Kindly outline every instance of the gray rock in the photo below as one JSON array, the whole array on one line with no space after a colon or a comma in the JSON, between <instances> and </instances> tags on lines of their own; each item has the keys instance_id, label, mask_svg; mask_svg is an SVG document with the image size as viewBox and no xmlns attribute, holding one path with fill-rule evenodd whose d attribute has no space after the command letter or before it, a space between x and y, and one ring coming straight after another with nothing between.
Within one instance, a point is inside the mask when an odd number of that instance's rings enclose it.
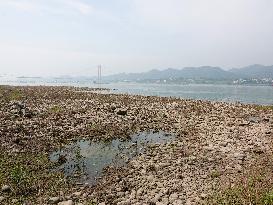
<instances>
[{"instance_id":1,"label":"gray rock","mask_svg":"<svg viewBox=\"0 0 273 205\"><path fill-rule=\"evenodd\" d=\"M57 204L60 200L60 198L58 197L51 197L48 202L50 203L48 204Z\"/></svg>"},{"instance_id":2,"label":"gray rock","mask_svg":"<svg viewBox=\"0 0 273 205\"><path fill-rule=\"evenodd\" d=\"M69 201L63 201L58 203L58 205L74 205L73 201L71 200L67 200Z\"/></svg>"},{"instance_id":3,"label":"gray rock","mask_svg":"<svg viewBox=\"0 0 273 205\"><path fill-rule=\"evenodd\" d=\"M201 199L205 199L207 196L207 194L203 193L200 195Z\"/></svg>"},{"instance_id":4,"label":"gray rock","mask_svg":"<svg viewBox=\"0 0 273 205\"><path fill-rule=\"evenodd\" d=\"M79 197L83 194L80 192L75 192L74 191L73 196L78 197Z\"/></svg>"},{"instance_id":5,"label":"gray rock","mask_svg":"<svg viewBox=\"0 0 273 205\"><path fill-rule=\"evenodd\" d=\"M247 157L246 156L245 154L241 152L236 152L238 153L234 153L234 158L238 159L239 160L243 160Z\"/></svg>"},{"instance_id":6,"label":"gray rock","mask_svg":"<svg viewBox=\"0 0 273 205\"><path fill-rule=\"evenodd\" d=\"M220 142L220 146L226 147L228 143L229 142L223 141L225 142Z\"/></svg>"},{"instance_id":7,"label":"gray rock","mask_svg":"<svg viewBox=\"0 0 273 205\"><path fill-rule=\"evenodd\" d=\"M170 195L169 198L169 202L172 203L177 199L178 199L178 197L177 193L174 193Z\"/></svg>"},{"instance_id":8,"label":"gray rock","mask_svg":"<svg viewBox=\"0 0 273 205\"><path fill-rule=\"evenodd\" d=\"M11 190L10 186L6 185L3 185L2 188L2 192L10 192Z\"/></svg>"},{"instance_id":9,"label":"gray rock","mask_svg":"<svg viewBox=\"0 0 273 205\"><path fill-rule=\"evenodd\" d=\"M1 196L0 197L0 202L4 201L5 199L5 197Z\"/></svg>"},{"instance_id":10,"label":"gray rock","mask_svg":"<svg viewBox=\"0 0 273 205\"><path fill-rule=\"evenodd\" d=\"M182 205L183 203L183 201L179 199L178 199L174 201L173 204L174 205Z\"/></svg>"},{"instance_id":11,"label":"gray rock","mask_svg":"<svg viewBox=\"0 0 273 205\"><path fill-rule=\"evenodd\" d=\"M258 117L250 117L249 120L251 123L258 123L262 120Z\"/></svg>"}]
</instances>

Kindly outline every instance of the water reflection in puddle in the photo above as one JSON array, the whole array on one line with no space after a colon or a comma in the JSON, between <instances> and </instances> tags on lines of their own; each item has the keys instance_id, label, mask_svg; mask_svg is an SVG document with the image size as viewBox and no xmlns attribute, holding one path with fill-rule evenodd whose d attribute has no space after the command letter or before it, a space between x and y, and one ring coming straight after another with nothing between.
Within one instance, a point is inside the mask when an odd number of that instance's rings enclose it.
<instances>
[{"instance_id":1,"label":"water reflection in puddle","mask_svg":"<svg viewBox=\"0 0 273 205\"><path fill-rule=\"evenodd\" d=\"M123 141L119 139L115 139L111 141L101 142L93 142L89 140L80 140L70 144L63 148L55 152L50 155L50 160L54 162L59 162L60 165L55 169L58 171L63 171L65 175L71 177L75 177L78 182L87 182L92 185L96 184L96 179L100 177L104 168L110 165L118 166L124 166L131 159L140 153L144 151L146 146L158 143L165 143L174 139L174 136L161 132L153 133L155 132L142 132L132 136L130 140Z\"/></svg>"}]
</instances>

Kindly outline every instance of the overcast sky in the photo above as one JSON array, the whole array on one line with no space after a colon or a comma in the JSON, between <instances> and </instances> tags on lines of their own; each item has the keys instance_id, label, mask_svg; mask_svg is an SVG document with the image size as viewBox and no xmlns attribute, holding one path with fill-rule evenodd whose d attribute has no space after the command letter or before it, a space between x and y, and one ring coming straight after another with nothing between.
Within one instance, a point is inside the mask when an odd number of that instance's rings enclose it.
<instances>
[{"instance_id":1,"label":"overcast sky","mask_svg":"<svg viewBox=\"0 0 273 205\"><path fill-rule=\"evenodd\" d=\"M96 75L96 65L103 64L103 74L123 72L135 72L146 71L151 69L180 68L187 66L200 66L204 65L219 66L225 68L240 67L256 63L268 65L273 65L273 0L0 0L0 74L6 73L22 75L30 75L34 76L41 75Z\"/></svg>"}]
</instances>

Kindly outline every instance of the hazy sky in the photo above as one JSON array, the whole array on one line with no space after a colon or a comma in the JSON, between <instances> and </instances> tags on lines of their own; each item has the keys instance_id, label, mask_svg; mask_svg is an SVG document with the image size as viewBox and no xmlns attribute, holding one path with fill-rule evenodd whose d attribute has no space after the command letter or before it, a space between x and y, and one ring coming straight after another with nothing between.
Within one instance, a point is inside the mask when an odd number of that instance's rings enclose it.
<instances>
[{"instance_id":1,"label":"hazy sky","mask_svg":"<svg viewBox=\"0 0 273 205\"><path fill-rule=\"evenodd\" d=\"M10 73L24 75L60 75L64 74L83 75L96 75L96 65L103 64L103 74L122 72L138 72L152 69L175 68L181 68L185 66L199 66L203 65L220 66L225 68L238 67L256 63L268 65L273 63L273 0L0 0L0 73Z\"/></svg>"}]
</instances>

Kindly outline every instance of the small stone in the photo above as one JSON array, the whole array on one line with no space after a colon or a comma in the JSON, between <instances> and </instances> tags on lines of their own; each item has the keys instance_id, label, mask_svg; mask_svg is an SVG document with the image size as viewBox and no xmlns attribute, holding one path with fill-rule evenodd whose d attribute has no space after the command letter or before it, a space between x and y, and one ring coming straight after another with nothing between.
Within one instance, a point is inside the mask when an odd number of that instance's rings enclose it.
<instances>
[{"instance_id":1,"label":"small stone","mask_svg":"<svg viewBox=\"0 0 273 205\"><path fill-rule=\"evenodd\" d=\"M203 193L200 195L201 199L205 199L207 196L207 194Z\"/></svg>"},{"instance_id":2,"label":"small stone","mask_svg":"<svg viewBox=\"0 0 273 205\"><path fill-rule=\"evenodd\" d=\"M182 205L183 203L184 202L180 199L178 199L174 201L173 204L174 205Z\"/></svg>"},{"instance_id":3,"label":"small stone","mask_svg":"<svg viewBox=\"0 0 273 205\"><path fill-rule=\"evenodd\" d=\"M16 199L12 199L12 203L15 204L19 201Z\"/></svg>"},{"instance_id":4,"label":"small stone","mask_svg":"<svg viewBox=\"0 0 273 205\"><path fill-rule=\"evenodd\" d=\"M261 149L263 148L257 147L253 149L253 152L257 154L261 154L264 153L264 150Z\"/></svg>"},{"instance_id":5,"label":"small stone","mask_svg":"<svg viewBox=\"0 0 273 205\"><path fill-rule=\"evenodd\" d=\"M78 197L79 197L83 194L80 192L75 192L74 191L73 196Z\"/></svg>"},{"instance_id":6,"label":"small stone","mask_svg":"<svg viewBox=\"0 0 273 205\"><path fill-rule=\"evenodd\" d=\"M5 199L5 197L1 196L0 197L0 202L4 201Z\"/></svg>"},{"instance_id":7,"label":"small stone","mask_svg":"<svg viewBox=\"0 0 273 205\"><path fill-rule=\"evenodd\" d=\"M58 203L58 205L74 205L73 201L71 200L67 200L69 201L63 201Z\"/></svg>"},{"instance_id":8,"label":"small stone","mask_svg":"<svg viewBox=\"0 0 273 205\"><path fill-rule=\"evenodd\" d=\"M118 115L124 115L122 116L127 115L127 110L123 109L119 109L116 113Z\"/></svg>"},{"instance_id":9,"label":"small stone","mask_svg":"<svg viewBox=\"0 0 273 205\"><path fill-rule=\"evenodd\" d=\"M147 178L147 180L151 182L154 181L154 176L153 175L149 175Z\"/></svg>"},{"instance_id":10,"label":"small stone","mask_svg":"<svg viewBox=\"0 0 273 205\"><path fill-rule=\"evenodd\" d=\"M228 143L229 142L224 141L226 142L222 142L221 141L220 146L226 147Z\"/></svg>"},{"instance_id":11,"label":"small stone","mask_svg":"<svg viewBox=\"0 0 273 205\"><path fill-rule=\"evenodd\" d=\"M102 202L97 205L106 205L106 203L104 202Z\"/></svg>"},{"instance_id":12,"label":"small stone","mask_svg":"<svg viewBox=\"0 0 273 205\"><path fill-rule=\"evenodd\" d=\"M169 202L172 203L177 199L178 199L178 197L177 193L174 193L170 195L169 198Z\"/></svg>"},{"instance_id":13,"label":"small stone","mask_svg":"<svg viewBox=\"0 0 273 205\"><path fill-rule=\"evenodd\" d=\"M2 192L10 192L11 190L10 186L6 185L5 184L2 188Z\"/></svg>"},{"instance_id":14,"label":"small stone","mask_svg":"<svg viewBox=\"0 0 273 205\"><path fill-rule=\"evenodd\" d=\"M161 202L164 204L169 204L169 202L168 198L165 197L164 199L163 197Z\"/></svg>"},{"instance_id":15,"label":"small stone","mask_svg":"<svg viewBox=\"0 0 273 205\"><path fill-rule=\"evenodd\" d=\"M262 120L258 117L250 117L249 120L251 123L258 123Z\"/></svg>"},{"instance_id":16,"label":"small stone","mask_svg":"<svg viewBox=\"0 0 273 205\"><path fill-rule=\"evenodd\" d=\"M249 125L249 122L243 122L239 123L239 126L245 126Z\"/></svg>"},{"instance_id":17,"label":"small stone","mask_svg":"<svg viewBox=\"0 0 273 205\"><path fill-rule=\"evenodd\" d=\"M210 146L204 146L204 150L209 151L213 151L214 149L214 147Z\"/></svg>"},{"instance_id":18,"label":"small stone","mask_svg":"<svg viewBox=\"0 0 273 205\"><path fill-rule=\"evenodd\" d=\"M243 169L241 165L237 165L236 168L237 172L241 173Z\"/></svg>"},{"instance_id":19,"label":"small stone","mask_svg":"<svg viewBox=\"0 0 273 205\"><path fill-rule=\"evenodd\" d=\"M270 122L270 119L268 118L264 118L263 121L266 122Z\"/></svg>"},{"instance_id":20,"label":"small stone","mask_svg":"<svg viewBox=\"0 0 273 205\"><path fill-rule=\"evenodd\" d=\"M246 157L247 156L243 153L237 152L239 153L234 153L234 157L239 160L244 160Z\"/></svg>"},{"instance_id":21,"label":"small stone","mask_svg":"<svg viewBox=\"0 0 273 205\"><path fill-rule=\"evenodd\" d=\"M215 160L216 159L210 157L206 160L208 160L208 162L214 162Z\"/></svg>"},{"instance_id":22,"label":"small stone","mask_svg":"<svg viewBox=\"0 0 273 205\"><path fill-rule=\"evenodd\" d=\"M58 197L51 197L49 200L49 204L57 204L60 200L60 198Z\"/></svg>"}]
</instances>

